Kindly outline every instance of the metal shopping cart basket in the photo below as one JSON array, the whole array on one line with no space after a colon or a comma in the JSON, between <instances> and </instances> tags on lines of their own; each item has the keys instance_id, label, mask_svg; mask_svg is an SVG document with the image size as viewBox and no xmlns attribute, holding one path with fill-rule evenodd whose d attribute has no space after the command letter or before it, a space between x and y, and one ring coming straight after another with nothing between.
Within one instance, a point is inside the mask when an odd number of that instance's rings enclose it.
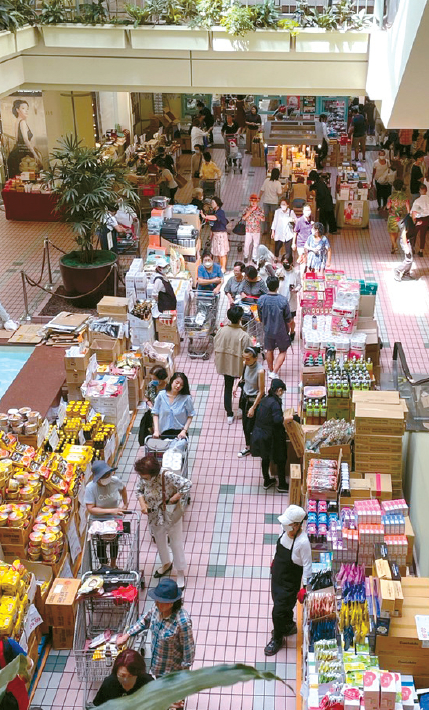
<instances>
[{"instance_id":1,"label":"metal shopping cart basket","mask_svg":"<svg viewBox=\"0 0 429 710\"><path fill-rule=\"evenodd\" d=\"M200 185L203 190L204 195L204 199L211 199L216 196L219 197L221 196L221 179L205 179L200 181Z\"/></svg>"},{"instance_id":2,"label":"metal shopping cart basket","mask_svg":"<svg viewBox=\"0 0 429 710\"><path fill-rule=\"evenodd\" d=\"M241 324L248 334L254 344L260 346L263 350L264 344L264 329L257 312L257 306L252 306L241 304L244 310L244 314L241 320Z\"/></svg>"},{"instance_id":3,"label":"metal shopping cart basket","mask_svg":"<svg viewBox=\"0 0 429 710\"><path fill-rule=\"evenodd\" d=\"M154 456L161 464L165 452L170 448L172 444L171 437L159 438L148 436L145 440L145 454ZM176 472L184 478L189 478L188 457L188 449L189 443L187 438L183 438L180 442L184 442L183 446L184 448L181 447L182 461L181 470ZM190 495L187 499L187 504L190 504Z\"/></svg>"},{"instance_id":4,"label":"metal shopping cart basket","mask_svg":"<svg viewBox=\"0 0 429 710\"><path fill-rule=\"evenodd\" d=\"M138 614L138 594L133 601L128 601L107 595L87 597L80 600L78 604L75 626L72 654L75 660L78 679L83 683L83 708L87 707L89 694L96 690L101 682L110 674L118 651L115 643L104 643L94 648L89 648L91 641L108 629L112 634L123 633L125 629L136 621ZM128 572L109 577L109 582L121 586L134 585L138 590L139 572ZM82 576L82 583L93 573L89 572Z\"/></svg>"},{"instance_id":5,"label":"metal shopping cart basket","mask_svg":"<svg viewBox=\"0 0 429 710\"><path fill-rule=\"evenodd\" d=\"M87 533L86 547L82 567L83 572L90 571L96 573L103 565L107 564L107 557L116 558L116 568L125 572L132 570L139 570L140 515L134 511L124 511L124 515L117 519L122 526L116 533L103 535Z\"/></svg>"},{"instance_id":6,"label":"metal shopping cart basket","mask_svg":"<svg viewBox=\"0 0 429 710\"><path fill-rule=\"evenodd\" d=\"M226 136L226 140L228 141L229 145L229 153L225 155L225 174L231 171L234 173L239 172L241 175L243 171L243 157L239 147L239 134L233 134L235 135Z\"/></svg>"},{"instance_id":7,"label":"metal shopping cart basket","mask_svg":"<svg viewBox=\"0 0 429 710\"><path fill-rule=\"evenodd\" d=\"M185 332L188 337L188 353L190 358L197 358L205 360L209 359L213 348L214 335L216 324L217 311L219 296L208 291L197 290L192 292L192 297L190 301L190 312L185 318Z\"/></svg>"}]
</instances>

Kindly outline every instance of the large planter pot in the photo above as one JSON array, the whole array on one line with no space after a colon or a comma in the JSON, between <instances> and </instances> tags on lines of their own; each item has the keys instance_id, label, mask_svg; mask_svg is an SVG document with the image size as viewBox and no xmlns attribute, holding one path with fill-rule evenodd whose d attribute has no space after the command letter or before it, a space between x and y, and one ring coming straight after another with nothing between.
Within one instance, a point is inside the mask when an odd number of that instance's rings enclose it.
<instances>
[{"instance_id":1,"label":"large planter pot","mask_svg":"<svg viewBox=\"0 0 429 710\"><path fill-rule=\"evenodd\" d=\"M15 35L8 31L0 31L0 58L15 54L16 52L16 44Z\"/></svg>"},{"instance_id":2,"label":"large planter pot","mask_svg":"<svg viewBox=\"0 0 429 710\"><path fill-rule=\"evenodd\" d=\"M104 49L126 49L126 35L125 28L112 25L86 25L80 24L66 23L62 25L44 25L42 29L45 46L50 47L58 47Z\"/></svg>"},{"instance_id":3,"label":"large planter pot","mask_svg":"<svg viewBox=\"0 0 429 710\"><path fill-rule=\"evenodd\" d=\"M212 47L214 51L223 52L237 52L241 51L248 52L271 52L282 53L290 51L290 35L289 31L281 30L268 30L258 29L241 37L235 37L227 33L223 27L212 27Z\"/></svg>"},{"instance_id":4,"label":"large planter pot","mask_svg":"<svg viewBox=\"0 0 429 710\"><path fill-rule=\"evenodd\" d=\"M209 36L208 31L199 29L192 29L186 26L178 26L157 25L148 27L128 28L130 35L132 49L169 50L207 51L209 47Z\"/></svg>"},{"instance_id":5,"label":"large planter pot","mask_svg":"<svg viewBox=\"0 0 429 710\"><path fill-rule=\"evenodd\" d=\"M296 52L324 53L345 54L367 54L369 36L368 32L360 31L329 31L317 27L313 28L306 28L300 31L296 38Z\"/></svg>"},{"instance_id":6,"label":"large planter pot","mask_svg":"<svg viewBox=\"0 0 429 710\"><path fill-rule=\"evenodd\" d=\"M19 28L16 32L16 48L17 52L21 52L32 48L36 46L38 42L38 32L37 28L29 25Z\"/></svg>"},{"instance_id":7,"label":"large planter pot","mask_svg":"<svg viewBox=\"0 0 429 710\"><path fill-rule=\"evenodd\" d=\"M112 295L113 291L114 275L112 267L117 261L117 255L110 251L102 250L97 250L95 253L95 261L91 264L80 263L79 258L79 252L74 251L64 255L60 259L60 270L65 290L67 296L77 296L82 294L82 298L77 299L73 302L80 307L94 307L104 295Z\"/></svg>"}]
</instances>

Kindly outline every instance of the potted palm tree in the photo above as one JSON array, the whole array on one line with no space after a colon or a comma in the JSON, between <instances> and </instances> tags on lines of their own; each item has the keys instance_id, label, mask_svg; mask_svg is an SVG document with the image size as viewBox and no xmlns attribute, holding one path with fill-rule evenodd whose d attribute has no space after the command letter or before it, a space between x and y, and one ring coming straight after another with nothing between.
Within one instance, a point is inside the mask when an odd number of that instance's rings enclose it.
<instances>
[{"instance_id":1,"label":"potted palm tree","mask_svg":"<svg viewBox=\"0 0 429 710\"><path fill-rule=\"evenodd\" d=\"M74 136L65 136L58 141L59 147L53 150L50 157L50 167L42 175L43 184L50 189L56 200L56 210L60 213L63 220L71 225L78 248L60 258L60 270L67 295L91 294L91 302L96 303L105 291L101 291L117 259L116 254L111 251L97 248L97 232L102 226L108 205L120 203L125 210L130 210L137 205L138 197L133 187L127 178L125 168L111 159L104 159L102 147L86 147ZM90 305L88 299L84 305Z\"/></svg>"}]
</instances>

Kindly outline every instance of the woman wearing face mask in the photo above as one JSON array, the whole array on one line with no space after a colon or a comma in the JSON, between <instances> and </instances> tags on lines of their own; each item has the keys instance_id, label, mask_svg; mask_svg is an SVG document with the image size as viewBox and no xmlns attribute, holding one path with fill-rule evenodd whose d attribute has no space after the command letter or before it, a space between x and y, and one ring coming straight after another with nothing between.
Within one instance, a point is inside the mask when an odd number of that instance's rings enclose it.
<instances>
[{"instance_id":1,"label":"woman wearing face mask","mask_svg":"<svg viewBox=\"0 0 429 710\"><path fill-rule=\"evenodd\" d=\"M177 306L177 300L170 282L166 276L166 272L169 266L167 260L161 257L157 262L155 275L152 283L154 284L152 293L152 297L157 301L158 309L161 313L165 311L176 310Z\"/></svg>"},{"instance_id":2,"label":"woman wearing face mask","mask_svg":"<svg viewBox=\"0 0 429 710\"><path fill-rule=\"evenodd\" d=\"M267 395L262 399L257 411L251 441L251 452L253 457L261 457L262 463L263 486L266 491L275 485L277 479L270 477L270 464L274 463L277 467L278 484L277 491L282 492L288 492L289 488L286 479L286 472L287 450L286 433L283 422L291 420L284 418L282 406L282 397L286 390L286 384L281 380L275 377L271 382L271 386Z\"/></svg>"},{"instance_id":3,"label":"woman wearing face mask","mask_svg":"<svg viewBox=\"0 0 429 710\"><path fill-rule=\"evenodd\" d=\"M153 378L148 384L145 391L145 398L148 409L144 413L140 423L138 438L140 446L144 446L145 440L147 436L153 433L153 424L152 409L156 398L159 392L165 389L168 379L168 374L165 368L158 366L154 366L149 373Z\"/></svg>"},{"instance_id":4,"label":"woman wearing face mask","mask_svg":"<svg viewBox=\"0 0 429 710\"><path fill-rule=\"evenodd\" d=\"M107 520L117 516L122 516L128 505L127 491L125 485L118 477L113 475L116 470L103 461L94 461L92 465L92 481L86 486L84 501L91 520ZM113 540L107 541L100 538L97 542L97 555L101 565L108 565L107 550L107 545L110 546L110 567L115 568L118 554L118 541L116 536Z\"/></svg>"},{"instance_id":5,"label":"woman wearing face mask","mask_svg":"<svg viewBox=\"0 0 429 710\"><path fill-rule=\"evenodd\" d=\"M94 706L101 705L109 700L131 695L148 683L154 680L152 676L146 672L146 665L144 659L141 654L136 651L130 649L126 649L117 656L111 674L104 679L93 701Z\"/></svg>"},{"instance_id":6,"label":"woman wearing face mask","mask_svg":"<svg viewBox=\"0 0 429 710\"><path fill-rule=\"evenodd\" d=\"M195 415L194 405L190 392L188 378L183 372L175 372L172 376L166 388L158 394L155 400L152 412L154 427L154 437L157 438L182 438L186 437L193 418Z\"/></svg>"},{"instance_id":7,"label":"woman wearing face mask","mask_svg":"<svg viewBox=\"0 0 429 710\"><path fill-rule=\"evenodd\" d=\"M312 568L311 546L307 535L302 528L307 514L300 506L290 505L278 519L282 527L282 531L277 543L276 550L271 569L271 592L274 605L272 613L273 625L272 637L264 650L265 655L270 656L275 655L282 647L284 637L291 636L297 634L297 628L293 618L293 610L298 599L302 602L305 595L305 586L311 574ZM301 582L304 586L300 592Z\"/></svg>"},{"instance_id":8,"label":"woman wearing face mask","mask_svg":"<svg viewBox=\"0 0 429 710\"><path fill-rule=\"evenodd\" d=\"M228 239L227 228L228 220L225 213L222 209L223 203L219 197L215 196L210 203L214 213L209 216L202 211L202 217L211 223L211 253L213 257L218 257L219 259L222 272L225 273L227 261L227 256L230 248Z\"/></svg>"},{"instance_id":9,"label":"woman wearing face mask","mask_svg":"<svg viewBox=\"0 0 429 710\"><path fill-rule=\"evenodd\" d=\"M171 571L173 563L177 573L177 584L182 589L185 583L184 578L186 565L183 540L182 515L191 484L189 480L168 470L163 470L159 461L150 455L137 460L134 467L141 480L138 486L138 498L142 514L147 515L151 534L155 540L161 560L162 566L154 572L155 579L162 577ZM171 562L168 541L170 544L174 562Z\"/></svg>"},{"instance_id":10,"label":"woman wearing face mask","mask_svg":"<svg viewBox=\"0 0 429 710\"><path fill-rule=\"evenodd\" d=\"M285 254L288 259L292 259L292 248L294 232L294 227L297 220L295 213L288 206L287 200L283 199L280 204L280 208L275 211L274 218L271 229L271 238L275 243L275 255L277 258L280 254L281 249L284 243L285 250Z\"/></svg>"},{"instance_id":11,"label":"woman wearing face mask","mask_svg":"<svg viewBox=\"0 0 429 710\"><path fill-rule=\"evenodd\" d=\"M286 297L289 303L290 313L291 319L289 323L289 334L291 342L293 342L295 338L295 320L297 309L297 293L302 289L300 273L299 270L294 270L292 261L287 258L286 254L284 254L281 260L281 264L277 270L276 275L279 279L280 284L278 293Z\"/></svg>"},{"instance_id":12,"label":"woman wearing face mask","mask_svg":"<svg viewBox=\"0 0 429 710\"><path fill-rule=\"evenodd\" d=\"M243 357L244 369L240 380L236 382L233 388L233 396L236 397L239 386L241 391L239 406L242 411L242 423L246 446L238 454L239 458L244 457L250 454L251 438L254 425L256 412L265 392L265 372L263 367L258 359L261 349L256 346L249 346L244 349Z\"/></svg>"},{"instance_id":13,"label":"woman wearing face mask","mask_svg":"<svg viewBox=\"0 0 429 710\"><path fill-rule=\"evenodd\" d=\"M148 627L151 631L151 673L157 678L172 672L189 669L194 661L195 647L190 616L183 607L182 592L173 580L167 578L160 581L156 588L149 590L148 596L156 602L144 616L140 617L123 635L118 637L118 644L125 643L131 636L135 636Z\"/></svg>"}]
</instances>

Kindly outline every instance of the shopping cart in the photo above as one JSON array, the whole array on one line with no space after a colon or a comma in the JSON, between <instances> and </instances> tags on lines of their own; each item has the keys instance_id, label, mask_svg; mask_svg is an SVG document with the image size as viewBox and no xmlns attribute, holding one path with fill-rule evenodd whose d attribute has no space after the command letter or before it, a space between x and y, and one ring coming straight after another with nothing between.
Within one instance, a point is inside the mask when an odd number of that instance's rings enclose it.
<instances>
[{"instance_id":1,"label":"shopping cart","mask_svg":"<svg viewBox=\"0 0 429 710\"><path fill-rule=\"evenodd\" d=\"M234 173L238 172L242 175L243 169L243 157L239 147L239 134L234 134L229 136L225 136L225 173L229 173L232 169ZM229 150L227 147L227 143L229 143Z\"/></svg>"},{"instance_id":2,"label":"shopping cart","mask_svg":"<svg viewBox=\"0 0 429 710\"><path fill-rule=\"evenodd\" d=\"M108 534L92 534L88 531L85 551L82 566L82 573L90 571L95 573L106 564L106 559L109 550L110 557L114 557L116 552L116 569L126 571L139 569L140 515L134 511L124 511L124 515L115 519L121 524L121 528L116 533Z\"/></svg>"},{"instance_id":3,"label":"shopping cart","mask_svg":"<svg viewBox=\"0 0 429 710\"><path fill-rule=\"evenodd\" d=\"M263 349L264 345L264 330L263 325L259 318L256 305L252 306L241 304L244 310L244 314L241 320L241 324L248 334L251 339L253 344L257 345Z\"/></svg>"},{"instance_id":4,"label":"shopping cart","mask_svg":"<svg viewBox=\"0 0 429 710\"><path fill-rule=\"evenodd\" d=\"M137 620L138 612L138 594L132 602L117 597L106 595L82 598L78 603L74 635L72 655L75 660L77 676L83 684L83 707L88 708L88 699L98 688L101 682L110 674L118 652L115 642L115 634L120 634ZM109 574L109 583L114 586L125 586L132 585L138 589L139 577L138 572L119 573L113 577ZM90 649L91 642L107 630L111 632L112 639ZM89 572L82 576L82 582L93 574Z\"/></svg>"},{"instance_id":5,"label":"shopping cart","mask_svg":"<svg viewBox=\"0 0 429 710\"><path fill-rule=\"evenodd\" d=\"M172 445L171 437L159 438L148 436L145 440L145 454L154 456L161 464L162 462L164 454ZM181 449L182 459L182 465L178 474L187 479L189 476L188 459L188 438L184 438L180 440L185 442L185 448ZM185 502L189 505L190 501L190 495Z\"/></svg>"},{"instance_id":6,"label":"shopping cart","mask_svg":"<svg viewBox=\"0 0 429 710\"><path fill-rule=\"evenodd\" d=\"M204 195L204 199L211 199L216 196L219 197L221 196L221 182L220 178L218 179L205 179L200 181L200 185L203 190Z\"/></svg>"},{"instance_id":7,"label":"shopping cart","mask_svg":"<svg viewBox=\"0 0 429 710\"><path fill-rule=\"evenodd\" d=\"M216 322L218 302L219 296L208 291L197 290L192 292L192 297L190 301L189 313L185 318L185 332L188 337L188 353L190 358L196 358L208 360L213 350L213 345Z\"/></svg>"}]
</instances>

